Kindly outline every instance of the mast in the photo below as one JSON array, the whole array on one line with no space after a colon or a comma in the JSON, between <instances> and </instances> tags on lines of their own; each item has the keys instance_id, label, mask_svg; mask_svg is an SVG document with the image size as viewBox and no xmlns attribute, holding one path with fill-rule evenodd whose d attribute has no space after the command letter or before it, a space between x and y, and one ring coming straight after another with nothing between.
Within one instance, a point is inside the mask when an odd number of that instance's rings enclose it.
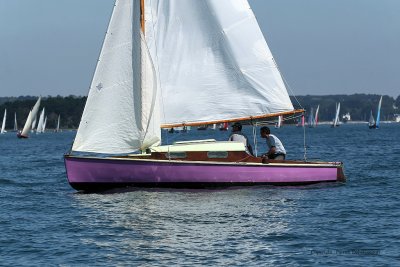
<instances>
[{"instance_id":1,"label":"mast","mask_svg":"<svg viewBox=\"0 0 400 267\"><path fill-rule=\"evenodd\" d=\"M145 10L144 4L144 0L139 0L141 1L140 4L140 13L141 11L140 17L141 23L141 27L143 34L144 36L145 34L145 13L143 12L145 12L144 8Z\"/></svg>"}]
</instances>

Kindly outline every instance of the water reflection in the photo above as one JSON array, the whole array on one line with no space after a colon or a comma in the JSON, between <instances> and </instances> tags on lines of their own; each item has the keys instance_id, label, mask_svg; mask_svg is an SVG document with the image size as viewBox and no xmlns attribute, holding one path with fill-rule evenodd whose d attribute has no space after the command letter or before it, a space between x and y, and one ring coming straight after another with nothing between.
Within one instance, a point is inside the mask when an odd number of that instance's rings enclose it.
<instances>
[{"instance_id":1,"label":"water reflection","mask_svg":"<svg viewBox=\"0 0 400 267\"><path fill-rule=\"evenodd\" d=\"M185 190L144 190L110 194L75 194L76 208L80 211L83 218L82 224L92 229L93 235L87 236L80 241L85 244L94 245L99 248L110 249L115 256L127 257L138 261L167 262L171 264L178 264L180 258L204 264L233 264L239 260L257 258L259 253L278 253L282 250L276 240L291 239L292 218L297 214L298 201L302 200L306 191L301 190L293 191L289 189L249 188L230 190L198 190L194 192Z\"/></svg>"}]
</instances>

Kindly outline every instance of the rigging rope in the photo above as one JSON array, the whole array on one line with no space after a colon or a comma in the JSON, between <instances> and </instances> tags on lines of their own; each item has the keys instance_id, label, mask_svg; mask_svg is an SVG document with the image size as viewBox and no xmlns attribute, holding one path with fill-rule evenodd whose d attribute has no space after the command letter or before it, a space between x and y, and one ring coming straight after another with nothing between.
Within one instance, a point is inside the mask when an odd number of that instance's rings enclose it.
<instances>
[{"instance_id":1,"label":"rigging rope","mask_svg":"<svg viewBox=\"0 0 400 267\"><path fill-rule=\"evenodd\" d=\"M289 89L297 103L300 107L300 108L304 110L303 106L301 104L294 93L294 92L291 88L289 84L284 77L275 61L274 57L273 60L277 68L279 73L280 73L282 79L287 88ZM307 161L307 154L306 137L306 130L304 125L302 125L303 129L303 135L304 141L303 139L304 151L304 161ZM304 113L303 112L302 117L303 117L304 117ZM303 118L302 118L302 121L304 121Z\"/></svg>"}]
</instances>

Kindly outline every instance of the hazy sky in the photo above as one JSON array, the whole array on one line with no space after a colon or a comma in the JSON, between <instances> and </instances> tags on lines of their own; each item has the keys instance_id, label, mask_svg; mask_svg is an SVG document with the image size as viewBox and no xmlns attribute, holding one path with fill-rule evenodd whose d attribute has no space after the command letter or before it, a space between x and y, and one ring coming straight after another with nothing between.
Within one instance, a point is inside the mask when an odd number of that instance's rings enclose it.
<instances>
[{"instance_id":1,"label":"hazy sky","mask_svg":"<svg viewBox=\"0 0 400 267\"><path fill-rule=\"evenodd\" d=\"M372 93L399 96L400 90L400 0L249 0L263 32L283 75L296 95L315 94L337 94ZM0 0L0 96L39 95L86 95L92 76L113 5L114 0Z\"/></svg>"}]
</instances>

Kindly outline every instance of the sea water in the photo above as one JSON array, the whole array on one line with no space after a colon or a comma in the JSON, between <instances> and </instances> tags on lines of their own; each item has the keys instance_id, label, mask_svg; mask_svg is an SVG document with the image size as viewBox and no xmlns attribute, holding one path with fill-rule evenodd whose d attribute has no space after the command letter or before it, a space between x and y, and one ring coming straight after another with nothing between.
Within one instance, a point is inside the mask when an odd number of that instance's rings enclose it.
<instances>
[{"instance_id":1,"label":"sea water","mask_svg":"<svg viewBox=\"0 0 400 267\"><path fill-rule=\"evenodd\" d=\"M335 129L323 124L313 129L290 126L285 126L279 129L272 128L272 132L281 139L288 153L288 159L302 159L306 148L308 159L319 159L327 161L344 161L347 180L346 184L321 184L306 186L276 187L272 186L238 187L208 190L145 189L129 188L94 194L77 193L67 182L63 160L63 155L70 147L76 132L33 134L26 140L17 139L14 132L0 136L0 266L45 266L49 265L70 266L88 265L93 266L324 266L398 266L400 250L400 185L400 124L381 124L381 129L369 130L366 124L357 125L345 124ZM170 143L181 140L214 138L218 140L227 140L229 133L212 130L201 131L193 130L186 133L163 133L164 140ZM259 138L258 152L266 152L265 142ZM245 131L252 140L252 128L246 128Z\"/></svg>"}]
</instances>

